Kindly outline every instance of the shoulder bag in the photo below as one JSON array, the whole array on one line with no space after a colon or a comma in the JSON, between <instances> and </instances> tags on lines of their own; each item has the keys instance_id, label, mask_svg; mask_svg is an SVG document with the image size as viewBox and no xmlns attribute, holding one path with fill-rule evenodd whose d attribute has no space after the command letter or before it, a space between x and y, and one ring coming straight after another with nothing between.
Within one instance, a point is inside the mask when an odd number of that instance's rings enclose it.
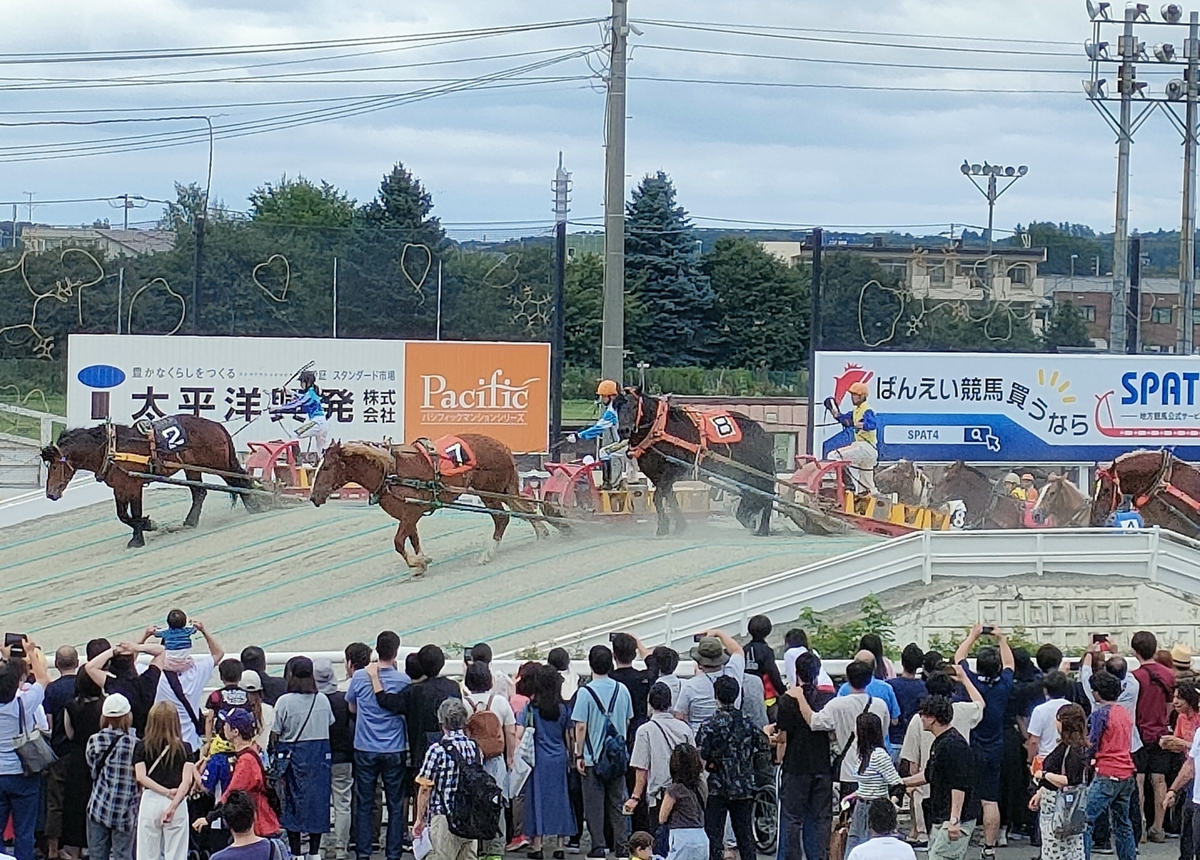
<instances>
[{"instance_id":1,"label":"shoulder bag","mask_svg":"<svg viewBox=\"0 0 1200 860\"><path fill-rule=\"evenodd\" d=\"M856 732L852 732L849 736L843 748L834 757L832 761L832 777L835 782L840 781L840 773L843 762L850 748L854 745L856 738ZM868 712L873 701L873 696L868 693L868 699L860 714L864 714ZM836 733L833 737L835 743L830 745L831 753L836 745Z\"/></svg>"},{"instance_id":2,"label":"shoulder bag","mask_svg":"<svg viewBox=\"0 0 1200 860\"><path fill-rule=\"evenodd\" d=\"M182 688L181 680L178 673L170 670L163 670L163 675L166 679L169 687L179 702L184 708L198 735L203 736L205 729L204 721L198 717L189 699Z\"/></svg>"},{"instance_id":3,"label":"shoulder bag","mask_svg":"<svg viewBox=\"0 0 1200 860\"><path fill-rule=\"evenodd\" d=\"M272 786L277 786L290 768L294 744L302 737L313 712L318 694L314 694L308 713L296 737L297 741L279 743L274 754L271 758L269 767L265 771L266 781Z\"/></svg>"},{"instance_id":4,"label":"shoulder bag","mask_svg":"<svg viewBox=\"0 0 1200 860\"><path fill-rule=\"evenodd\" d=\"M27 732L25 726L25 715L23 703L18 693L17 700L19 715L19 734L12 739L13 748L19 759L25 776L39 775L58 759L45 736L36 726Z\"/></svg>"},{"instance_id":5,"label":"shoulder bag","mask_svg":"<svg viewBox=\"0 0 1200 860\"><path fill-rule=\"evenodd\" d=\"M535 737L536 731L533 720L533 710L534 706L531 701L526 707L524 722L525 728L514 754L512 767L508 774L508 778L504 786L506 799L511 799L519 796L532 771L535 764Z\"/></svg>"}]
</instances>

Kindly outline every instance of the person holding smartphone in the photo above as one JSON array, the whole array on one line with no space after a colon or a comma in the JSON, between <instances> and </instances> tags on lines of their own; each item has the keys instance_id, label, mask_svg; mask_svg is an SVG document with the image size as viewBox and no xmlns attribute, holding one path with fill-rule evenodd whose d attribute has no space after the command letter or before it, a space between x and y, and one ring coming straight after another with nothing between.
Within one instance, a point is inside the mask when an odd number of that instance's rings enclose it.
<instances>
[{"instance_id":1,"label":"person holding smartphone","mask_svg":"<svg viewBox=\"0 0 1200 860\"><path fill-rule=\"evenodd\" d=\"M14 853L17 860L33 860L35 835L40 799L40 773L27 776L14 747L13 740L34 728L35 711L42 705L46 687L50 684L45 657L41 650L25 636L21 636L18 644L10 633L2 652L6 662L0 668L0 822L6 821L11 813L14 830ZM21 688L31 673L35 682L26 689Z\"/></svg>"}]
</instances>

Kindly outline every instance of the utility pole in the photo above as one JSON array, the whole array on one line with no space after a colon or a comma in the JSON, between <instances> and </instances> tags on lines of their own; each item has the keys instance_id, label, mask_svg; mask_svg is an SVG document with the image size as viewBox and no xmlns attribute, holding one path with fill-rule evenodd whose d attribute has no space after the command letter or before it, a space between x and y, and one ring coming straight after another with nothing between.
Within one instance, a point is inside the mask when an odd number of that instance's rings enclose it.
<instances>
[{"instance_id":1,"label":"utility pole","mask_svg":"<svg viewBox=\"0 0 1200 860\"><path fill-rule=\"evenodd\" d=\"M1189 37L1184 44L1184 53L1188 65L1185 73L1186 103L1184 142L1183 210L1179 265L1181 304L1181 318L1178 326L1177 353L1190 356L1194 350L1195 258L1197 141L1198 103L1200 99L1200 12L1190 12Z\"/></svg>"},{"instance_id":2,"label":"utility pole","mask_svg":"<svg viewBox=\"0 0 1200 860\"><path fill-rule=\"evenodd\" d=\"M815 421L817 406L817 380L815 370L816 355L821 347L823 322L822 311L821 275L822 271L823 235L822 228L814 228L811 232L807 243L812 253L812 263L810 293L810 324L808 358L808 390L809 398L806 421L806 449L809 454L817 456L815 448Z\"/></svg>"},{"instance_id":3,"label":"utility pole","mask_svg":"<svg viewBox=\"0 0 1200 860\"><path fill-rule=\"evenodd\" d=\"M565 294L566 238L569 207L570 173L564 169L561 151L552 187L554 193L555 245L554 290L551 313L550 421L550 446L556 445L561 436L562 412L562 392L565 338L564 328L565 320Z\"/></svg>"},{"instance_id":4,"label":"utility pole","mask_svg":"<svg viewBox=\"0 0 1200 860\"><path fill-rule=\"evenodd\" d=\"M1118 165L1114 238L1113 285L1110 325L1110 352L1120 354L1127 353L1129 266L1129 241L1128 228L1129 206L1129 177L1132 136L1132 103L1135 79L1135 60L1139 51L1134 31L1134 22L1137 12L1135 6L1125 9L1124 31L1119 40L1119 54L1121 62L1118 78L1120 104L1118 128Z\"/></svg>"},{"instance_id":5,"label":"utility pole","mask_svg":"<svg viewBox=\"0 0 1200 860\"><path fill-rule=\"evenodd\" d=\"M204 237L206 217L207 200L203 197L199 211L195 212L194 223L194 235L195 245L193 278L191 296L191 321L190 330L193 335L199 334L199 311L198 296L202 275Z\"/></svg>"},{"instance_id":6,"label":"utility pole","mask_svg":"<svg viewBox=\"0 0 1200 860\"><path fill-rule=\"evenodd\" d=\"M1134 236L1130 241L1128 280L1128 291L1126 323L1125 329L1126 339L1126 354L1137 355L1140 351L1140 335L1141 311L1140 290L1142 255L1142 245L1140 236Z\"/></svg>"},{"instance_id":7,"label":"utility pole","mask_svg":"<svg viewBox=\"0 0 1200 860\"><path fill-rule=\"evenodd\" d=\"M27 198L27 222L32 224L33 197L36 192L24 191L26 192L22 192Z\"/></svg>"},{"instance_id":8,"label":"utility pole","mask_svg":"<svg viewBox=\"0 0 1200 860\"><path fill-rule=\"evenodd\" d=\"M605 250L601 368L602 377L622 384L624 355L624 252L625 230L624 217L626 118L628 13L628 0L612 0L611 49L606 111L605 188Z\"/></svg>"}]
</instances>

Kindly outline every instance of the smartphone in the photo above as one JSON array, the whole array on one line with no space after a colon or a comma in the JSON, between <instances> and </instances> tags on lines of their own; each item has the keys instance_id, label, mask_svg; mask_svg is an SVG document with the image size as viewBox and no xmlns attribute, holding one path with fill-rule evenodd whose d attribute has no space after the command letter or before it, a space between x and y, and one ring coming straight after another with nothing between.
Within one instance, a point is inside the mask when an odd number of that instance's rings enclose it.
<instances>
[{"instance_id":1,"label":"smartphone","mask_svg":"<svg viewBox=\"0 0 1200 860\"><path fill-rule=\"evenodd\" d=\"M983 626L981 629L981 635L992 635L994 631L994 627L989 625L990 626Z\"/></svg>"},{"instance_id":2,"label":"smartphone","mask_svg":"<svg viewBox=\"0 0 1200 860\"><path fill-rule=\"evenodd\" d=\"M26 639L25 634L9 633L5 633L5 647L10 648L10 654L20 657L26 656L23 648L23 644Z\"/></svg>"},{"instance_id":3,"label":"smartphone","mask_svg":"<svg viewBox=\"0 0 1200 860\"><path fill-rule=\"evenodd\" d=\"M1108 643L1108 634L1094 633L1092 635L1092 643Z\"/></svg>"},{"instance_id":4,"label":"smartphone","mask_svg":"<svg viewBox=\"0 0 1200 860\"><path fill-rule=\"evenodd\" d=\"M704 638L702 634L695 634L693 637L693 642L698 643Z\"/></svg>"},{"instance_id":5,"label":"smartphone","mask_svg":"<svg viewBox=\"0 0 1200 860\"><path fill-rule=\"evenodd\" d=\"M471 649L464 649L463 659L464 663L469 664L473 661L472 653Z\"/></svg>"}]
</instances>

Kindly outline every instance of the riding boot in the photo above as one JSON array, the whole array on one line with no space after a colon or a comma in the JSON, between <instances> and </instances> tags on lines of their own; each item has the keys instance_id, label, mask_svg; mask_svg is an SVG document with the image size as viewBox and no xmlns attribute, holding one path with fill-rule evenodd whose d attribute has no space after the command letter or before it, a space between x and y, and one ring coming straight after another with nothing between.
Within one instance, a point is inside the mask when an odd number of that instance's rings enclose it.
<instances>
[{"instance_id":1,"label":"riding boot","mask_svg":"<svg viewBox=\"0 0 1200 860\"><path fill-rule=\"evenodd\" d=\"M601 465L602 479L601 490L612 490L612 464L611 460L602 460Z\"/></svg>"}]
</instances>

